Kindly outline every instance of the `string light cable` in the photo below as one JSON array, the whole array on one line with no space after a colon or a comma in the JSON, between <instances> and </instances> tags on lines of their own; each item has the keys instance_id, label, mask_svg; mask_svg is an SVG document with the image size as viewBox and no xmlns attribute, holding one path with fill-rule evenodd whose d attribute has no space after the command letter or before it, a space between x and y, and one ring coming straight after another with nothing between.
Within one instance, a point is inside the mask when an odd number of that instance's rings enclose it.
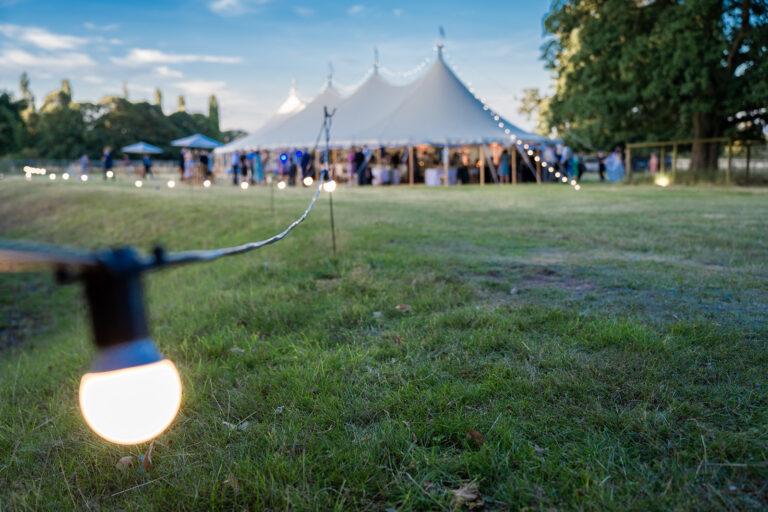
<instances>
[{"instance_id":1,"label":"string light cable","mask_svg":"<svg viewBox=\"0 0 768 512\"><path fill-rule=\"evenodd\" d=\"M174 364L163 356L150 338L140 276L145 272L185 264L210 261L259 249L282 240L309 216L323 190L331 192L328 165L328 149L326 145L325 165L317 188L304 212L281 232L263 240L225 248L167 253L159 246L150 254L142 254L132 247L95 250L86 250L25 241L0 239L0 272L11 273L35 271L52 268L59 284L78 282L83 284L90 312L93 336L98 352L92 368L81 380L79 394L81 411L88 426L98 435L110 442L127 445L139 444L155 438L171 424L181 405L182 388L180 376ZM332 114L325 108L323 128L329 141Z\"/></svg>"}]
</instances>

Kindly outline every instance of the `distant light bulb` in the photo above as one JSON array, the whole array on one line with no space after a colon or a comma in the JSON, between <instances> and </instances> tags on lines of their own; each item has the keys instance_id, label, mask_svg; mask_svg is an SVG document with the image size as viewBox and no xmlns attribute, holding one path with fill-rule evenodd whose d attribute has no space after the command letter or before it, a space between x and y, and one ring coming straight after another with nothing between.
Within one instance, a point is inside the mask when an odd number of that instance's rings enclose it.
<instances>
[{"instance_id":1,"label":"distant light bulb","mask_svg":"<svg viewBox=\"0 0 768 512\"><path fill-rule=\"evenodd\" d=\"M143 182L140 180L136 180L135 183L135 187L137 188L141 188L143 186Z\"/></svg>"},{"instance_id":2,"label":"distant light bulb","mask_svg":"<svg viewBox=\"0 0 768 512\"><path fill-rule=\"evenodd\" d=\"M167 184L168 188L174 188L175 186L175 181L173 180L169 180Z\"/></svg>"},{"instance_id":3,"label":"distant light bulb","mask_svg":"<svg viewBox=\"0 0 768 512\"><path fill-rule=\"evenodd\" d=\"M114 172L110 170L106 172L107 179L108 178L113 178L114 176Z\"/></svg>"},{"instance_id":4,"label":"distant light bulb","mask_svg":"<svg viewBox=\"0 0 768 512\"><path fill-rule=\"evenodd\" d=\"M211 182L210 180L206 180L203 182L203 186L206 188L209 188L211 186Z\"/></svg>"},{"instance_id":5,"label":"distant light bulb","mask_svg":"<svg viewBox=\"0 0 768 512\"><path fill-rule=\"evenodd\" d=\"M49 179L52 181L56 179L56 174L54 173L50 173L49 175Z\"/></svg>"},{"instance_id":6,"label":"distant light bulb","mask_svg":"<svg viewBox=\"0 0 768 512\"><path fill-rule=\"evenodd\" d=\"M528 150L529 149L529 145L527 144L525 144L524 147L524 149Z\"/></svg>"},{"instance_id":7,"label":"distant light bulb","mask_svg":"<svg viewBox=\"0 0 768 512\"><path fill-rule=\"evenodd\" d=\"M314 181L313 177L309 176L308 176L303 179L303 184L308 187L312 185Z\"/></svg>"},{"instance_id":8,"label":"distant light bulb","mask_svg":"<svg viewBox=\"0 0 768 512\"><path fill-rule=\"evenodd\" d=\"M323 189L327 192L331 193L331 192L335 191L335 190L337 186L336 182L333 180L332 180L325 182L323 185Z\"/></svg>"},{"instance_id":9,"label":"distant light bulb","mask_svg":"<svg viewBox=\"0 0 768 512\"><path fill-rule=\"evenodd\" d=\"M510 129L506 128L508 129L505 129L505 134L509 134L510 133Z\"/></svg>"},{"instance_id":10,"label":"distant light bulb","mask_svg":"<svg viewBox=\"0 0 768 512\"><path fill-rule=\"evenodd\" d=\"M484 111L487 111L488 110L488 106L486 105L484 105L483 108Z\"/></svg>"},{"instance_id":11,"label":"distant light bulb","mask_svg":"<svg viewBox=\"0 0 768 512\"><path fill-rule=\"evenodd\" d=\"M540 162L540 158L538 155L534 157L535 162Z\"/></svg>"},{"instance_id":12,"label":"distant light bulb","mask_svg":"<svg viewBox=\"0 0 768 512\"><path fill-rule=\"evenodd\" d=\"M31 181L32 178L30 173L26 173L25 177L26 181Z\"/></svg>"},{"instance_id":13,"label":"distant light bulb","mask_svg":"<svg viewBox=\"0 0 768 512\"><path fill-rule=\"evenodd\" d=\"M517 145L521 145L522 143L522 141L521 140L517 140Z\"/></svg>"},{"instance_id":14,"label":"distant light bulb","mask_svg":"<svg viewBox=\"0 0 768 512\"><path fill-rule=\"evenodd\" d=\"M81 179L82 182L87 182L88 180L89 179L87 174L83 174L80 179Z\"/></svg>"},{"instance_id":15,"label":"distant light bulb","mask_svg":"<svg viewBox=\"0 0 768 512\"><path fill-rule=\"evenodd\" d=\"M564 176L561 178L563 183L567 183L568 182L568 178L565 176Z\"/></svg>"},{"instance_id":16,"label":"distant light bulb","mask_svg":"<svg viewBox=\"0 0 768 512\"><path fill-rule=\"evenodd\" d=\"M571 185L574 185L574 187L577 183L578 182L574 179L571 180Z\"/></svg>"},{"instance_id":17,"label":"distant light bulb","mask_svg":"<svg viewBox=\"0 0 768 512\"><path fill-rule=\"evenodd\" d=\"M62 174L62 179L64 180L68 180L70 177L69 173L66 172Z\"/></svg>"},{"instance_id":18,"label":"distant light bulb","mask_svg":"<svg viewBox=\"0 0 768 512\"><path fill-rule=\"evenodd\" d=\"M279 181L277 185L278 189L282 190L286 188L287 185L286 184L284 181Z\"/></svg>"},{"instance_id":19,"label":"distant light bulb","mask_svg":"<svg viewBox=\"0 0 768 512\"><path fill-rule=\"evenodd\" d=\"M495 121L499 121L499 116L497 115L495 115L494 118Z\"/></svg>"},{"instance_id":20,"label":"distant light bulb","mask_svg":"<svg viewBox=\"0 0 768 512\"><path fill-rule=\"evenodd\" d=\"M81 380L79 392L80 407L86 422L95 433L110 442L125 445L139 444L155 438L170 425L178 412L182 396L182 386L179 374L174 364L169 359L162 359L153 342L147 339L107 348L97 359L95 371L84 375ZM130 365L120 365L123 360ZM152 362L143 363L144 359Z\"/></svg>"},{"instance_id":21,"label":"distant light bulb","mask_svg":"<svg viewBox=\"0 0 768 512\"><path fill-rule=\"evenodd\" d=\"M542 163L542 167L546 168L548 165L549 164L545 161L543 162Z\"/></svg>"},{"instance_id":22,"label":"distant light bulb","mask_svg":"<svg viewBox=\"0 0 768 512\"><path fill-rule=\"evenodd\" d=\"M561 173L559 171L555 173L555 176L556 178L560 178L561 177Z\"/></svg>"},{"instance_id":23,"label":"distant light bulb","mask_svg":"<svg viewBox=\"0 0 768 512\"><path fill-rule=\"evenodd\" d=\"M527 153L529 156L533 156L534 152L532 150L528 150Z\"/></svg>"},{"instance_id":24,"label":"distant light bulb","mask_svg":"<svg viewBox=\"0 0 768 512\"><path fill-rule=\"evenodd\" d=\"M247 181L243 181L242 183L241 181L240 188L243 190L247 190L249 186L248 182Z\"/></svg>"},{"instance_id":25,"label":"distant light bulb","mask_svg":"<svg viewBox=\"0 0 768 512\"><path fill-rule=\"evenodd\" d=\"M504 126L503 122L499 122L498 124L499 128L503 128Z\"/></svg>"},{"instance_id":26,"label":"distant light bulb","mask_svg":"<svg viewBox=\"0 0 768 512\"><path fill-rule=\"evenodd\" d=\"M664 175L659 175L655 180L655 184L661 187L666 187L670 185L670 180L668 176Z\"/></svg>"}]
</instances>

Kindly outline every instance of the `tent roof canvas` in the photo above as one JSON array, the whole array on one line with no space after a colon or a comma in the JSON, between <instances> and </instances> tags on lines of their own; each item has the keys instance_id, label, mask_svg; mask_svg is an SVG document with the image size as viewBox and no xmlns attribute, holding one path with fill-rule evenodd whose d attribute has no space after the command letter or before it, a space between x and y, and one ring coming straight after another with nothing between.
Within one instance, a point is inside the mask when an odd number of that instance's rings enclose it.
<instances>
[{"instance_id":1,"label":"tent roof canvas","mask_svg":"<svg viewBox=\"0 0 768 512\"><path fill-rule=\"evenodd\" d=\"M500 116L497 121L490 109L484 110L484 106L456 76L444 62L440 48L437 61L411 88L410 93L404 100L387 118L362 130L360 137L382 145L400 145L426 143L437 145L455 145L497 142L509 144L511 136L531 142L544 141L545 137L524 131Z\"/></svg>"}]
</instances>

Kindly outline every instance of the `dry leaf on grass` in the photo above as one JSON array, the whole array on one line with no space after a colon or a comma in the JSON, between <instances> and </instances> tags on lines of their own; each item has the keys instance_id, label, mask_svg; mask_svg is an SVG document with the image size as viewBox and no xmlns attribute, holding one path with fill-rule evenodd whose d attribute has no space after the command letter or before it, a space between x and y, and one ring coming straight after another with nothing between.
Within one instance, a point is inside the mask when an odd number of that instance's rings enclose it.
<instances>
[{"instance_id":1,"label":"dry leaf on grass","mask_svg":"<svg viewBox=\"0 0 768 512\"><path fill-rule=\"evenodd\" d=\"M471 482L466 485L451 491L454 497L454 508L458 508L464 506L471 510L478 510L483 508L485 504L483 497L480 493L476 482Z\"/></svg>"},{"instance_id":2,"label":"dry leaf on grass","mask_svg":"<svg viewBox=\"0 0 768 512\"><path fill-rule=\"evenodd\" d=\"M125 470L131 468L135 465L135 456L125 456L120 458L118 462L116 463L116 467L121 470Z\"/></svg>"},{"instance_id":3,"label":"dry leaf on grass","mask_svg":"<svg viewBox=\"0 0 768 512\"><path fill-rule=\"evenodd\" d=\"M142 456L141 461L141 467L144 472L148 472L152 470L154 466L151 457L155 442L156 441L152 440L148 448L146 453Z\"/></svg>"},{"instance_id":4,"label":"dry leaf on grass","mask_svg":"<svg viewBox=\"0 0 768 512\"><path fill-rule=\"evenodd\" d=\"M466 434L468 438L472 439L477 446L482 446L486 440L483 434L477 430L469 429Z\"/></svg>"},{"instance_id":5,"label":"dry leaf on grass","mask_svg":"<svg viewBox=\"0 0 768 512\"><path fill-rule=\"evenodd\" d=\"M236 495L239 491L240 487L238 479L232 474L228 474L227 478L222 482L222 486L231 488Z\"/></svg>"},{"instance_id":6,"label":"dry leaf on grass","mask_svg":"<svg viewBox=\"0 0 768 512\"><path fill-rule=\"evenodd\" d=\"M403 312L408 312L412 311L412 307L410 305L406 304L399 304L394 308L398 311Z\"/></svg>"}]
</instances>

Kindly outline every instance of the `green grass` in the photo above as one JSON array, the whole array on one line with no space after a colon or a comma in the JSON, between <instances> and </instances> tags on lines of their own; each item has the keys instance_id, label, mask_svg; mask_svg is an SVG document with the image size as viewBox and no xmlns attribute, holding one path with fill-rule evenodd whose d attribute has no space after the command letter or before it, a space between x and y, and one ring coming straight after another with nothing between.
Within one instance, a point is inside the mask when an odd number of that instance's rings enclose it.
<instances>
[{"instance_id":1,"label":"green grass","mask_svg":"<svg viewBox=\"0 0 768 512\"><path fill-rule=\"evenodd\" d=\"M116 469L118 458L147 449L109 445L90 432L79 414L76 389L94 354L84 302L78 286L57 287L48 274L0 275L0 331L10 346L0 353L0 510L211 510L272 509L451 510L459 506L452 491L475 484L488 509L697 510L765 509L768 505L768 195L767 189L669 188L586 185L578 194L565 185L504 187L340 189L334 199L339 257L331 255L327 199L322 199L308 221L281 243L247 255L150 274L145 279L153 339L181 371L185 393L179 418L157 441L152 472ZM277 214L270 215L268 190L174 190L7 180L0 182L0 235L91 247L131 242L146 250L161 241L168 250L207 248L263 238L282 228L302 211L312 192L294 189L276 195ZM222 484L231 474L239 481L239 491ZM483 434L483 445L467 436L470 429ZM397 304L410 304L412 312L395 311ZM223 422L248 425L232 432Z\"/></svg>"}]
</instances>

